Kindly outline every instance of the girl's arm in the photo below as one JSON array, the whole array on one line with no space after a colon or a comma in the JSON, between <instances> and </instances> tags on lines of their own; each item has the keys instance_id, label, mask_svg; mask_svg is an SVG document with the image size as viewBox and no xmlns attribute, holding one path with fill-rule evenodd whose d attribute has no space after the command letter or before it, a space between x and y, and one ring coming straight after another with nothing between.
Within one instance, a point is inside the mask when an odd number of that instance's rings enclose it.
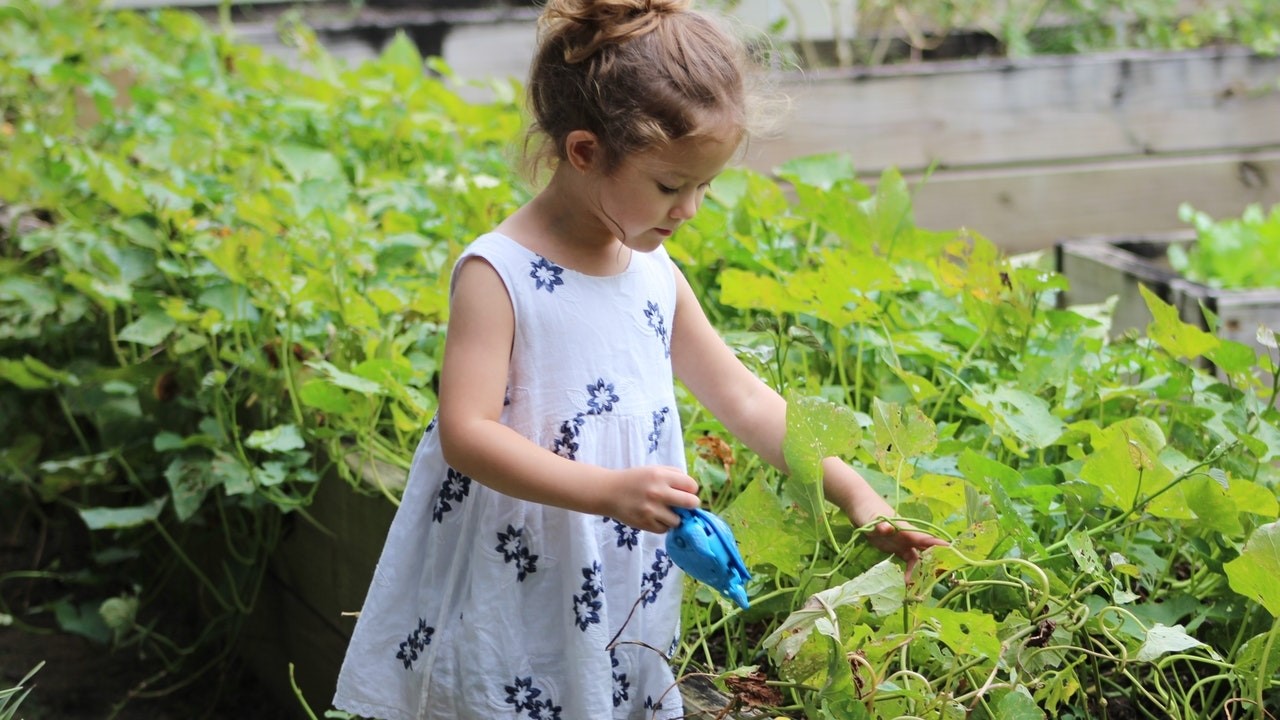
<instances>
[{"instance_id":1,"label":"girl's arm","mask_svg":"<svg viewBox=\"0 0 1280 720\"><path fill-rule=\"evenodd\" d=\"M480 259L464 262L456 277L451 298L451 311L440 382L438 430L446 462L454 469L491 488L514 497L591 514L606 515L637 528L660 533L680 523L671 506L691 508L698 506L696 481L675 467L657 466L612 470L573 461L535 444L499 421L505 398L514 334L514 313L506 287L492 266Z\"/></svg>"},{"instance_id":2,"label":"girl's arm","mask_svg":"<svg viewBox=\"0 0 1280 720\"><path fill-rule=\"evenodd\" d=\"M735 355L709 321L683 273L673 265L677 284L677 304L671 345L674 373L709 411L721 421L728 431L777 468L787 473L782 447L786 429L786 402L781 396L752 373ZM824 496L838 507L858 526L896 514L887 502L875 492L858 472L837 457L828 457L822 462ZM945 543L931 535L913 530L897 530L890 523L881 522L869 537L873 545L904 558L910 571L924 548Z\"/></svg>"}]
</instances>

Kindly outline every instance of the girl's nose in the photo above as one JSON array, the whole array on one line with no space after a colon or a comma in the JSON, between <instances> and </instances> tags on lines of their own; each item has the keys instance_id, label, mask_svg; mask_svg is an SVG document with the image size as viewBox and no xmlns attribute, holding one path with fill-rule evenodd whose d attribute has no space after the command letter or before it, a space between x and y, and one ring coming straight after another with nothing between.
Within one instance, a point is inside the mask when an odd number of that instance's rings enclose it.
<instances>
[{"instance_id":1,"label":"girl's nose","mask_svg":"<svg viewBox=\"0 0 1280 720\"><path fill-rule=\"evenodd\" d=\"M670 212L670 218L678 220L687 220L692 219L697 212L700 204L701 197L701 193L693 192L682 195L679 200L672 208Z\"/></svg>"}]
</instances>

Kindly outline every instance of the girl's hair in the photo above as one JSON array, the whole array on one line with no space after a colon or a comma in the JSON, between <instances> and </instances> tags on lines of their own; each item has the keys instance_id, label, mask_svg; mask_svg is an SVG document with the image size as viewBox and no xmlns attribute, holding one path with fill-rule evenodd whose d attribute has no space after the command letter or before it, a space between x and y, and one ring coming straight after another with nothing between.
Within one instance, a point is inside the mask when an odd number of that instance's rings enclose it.
<instances>
[{"instance_id":1,"label":"girl's hair","mask_svg":"<svg viewBox=\"0 0 1280 720\"><path fill-rule=\"evenodd\" d=\"M570 132L581 129L592 132L600 143L604 171L611 172L627 156L685 138L728 134L736 140L744 140L749 126L745 69L750 66L745 45L709 17L690 9L690 0L548 0L539 18L539 45L530 70L527 92L531 122L525 145L530 168L565 159L565 139Z\"/></svg>"}]
</instances>

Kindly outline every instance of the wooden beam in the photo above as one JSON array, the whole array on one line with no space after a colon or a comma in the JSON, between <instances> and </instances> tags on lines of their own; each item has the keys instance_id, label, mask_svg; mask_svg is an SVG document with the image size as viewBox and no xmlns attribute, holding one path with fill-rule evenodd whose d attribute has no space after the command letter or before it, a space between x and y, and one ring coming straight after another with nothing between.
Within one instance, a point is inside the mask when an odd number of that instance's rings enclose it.
<instances>
[{"instance_id":1,"label":"wooden beam","mask_svg":"<svg viewBox=\"0 0 1280 720\"><path fill-rule=\"evenodd\" d=\"M779 77L775 88L793 102L776 136L755 140L746 163L765 173L789 158L816 153L845 152L859 170L874 175L887 166L920 171L932 165L946 168L1152 154L1255 149L1280 143L1280 57L1262 57L1238 46L1179 52L1124 52L1030 58L970 60L825 71Z\"/></svg>"},{"instance_id":2,"label":"wooden beam","mask_svg":"<svg viewBox=\"0 0 1280 720\"><path fill-rule=\"evenodd\" d=\"M971 228L1011 253L1045 249L1064 239L1090 235L1136 235L1185 230L1188 226L1178 219L1177 206L1184 201L1215 218L1238 216L1250 202L1268 207L1280 201L1280 147L1262 152L1163 157L1156 156L1083 163L1009 167L935 173L915 188L916 224L932 229Z\"/></svg>"}]
</instances>

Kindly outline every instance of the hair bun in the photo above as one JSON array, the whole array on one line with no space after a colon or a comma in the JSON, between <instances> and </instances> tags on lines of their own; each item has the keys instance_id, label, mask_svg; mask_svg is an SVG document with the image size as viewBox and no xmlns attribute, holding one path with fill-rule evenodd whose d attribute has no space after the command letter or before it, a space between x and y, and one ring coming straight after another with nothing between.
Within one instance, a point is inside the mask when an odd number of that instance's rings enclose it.
<instances>
[{"instance_id":1,"label":"hair bun","mask_svg":"<svg viewBox=\"0 0 1280 720\"><path fill-rule=\"evenodd\" d=\"M690 0L549 0L540 15L539 22L545 34L562 37L566 61L578 62L596 53L601 47L612 44L620 44L653 31L665 16L684 12L690 9Z\"/></svg>"}]
</instances>

